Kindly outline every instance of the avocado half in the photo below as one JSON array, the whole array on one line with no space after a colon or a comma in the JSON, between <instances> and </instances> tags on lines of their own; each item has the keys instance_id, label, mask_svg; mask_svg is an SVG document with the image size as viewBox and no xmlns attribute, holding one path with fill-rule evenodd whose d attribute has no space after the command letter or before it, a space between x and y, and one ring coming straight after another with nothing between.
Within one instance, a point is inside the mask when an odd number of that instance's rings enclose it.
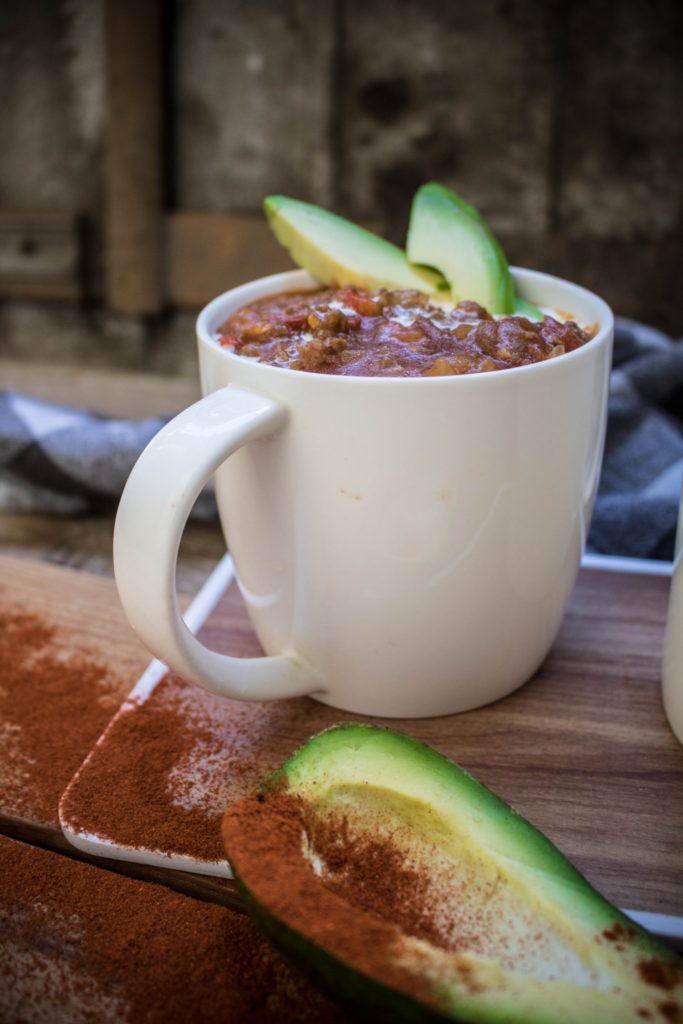
<instances>
[{"instance_id":1,"label":"avocado half","mask_svg":"<svg viewBox=\"0 0 683 1024\"><path fill-rule=\"evenodd\" d=\"M312 738L254 795L230 807L221 826L227 855L251 916L286 958L339 1000L370 1020L478 1022L482 1024L617 1024L683 1020L683 965L677 956L601 897L546 837L460 767L414 739L389 729L360 724L339 725Z\"/></svg>"},{"instance_id":2,"label":"avocado half","mask_svg":"<svg viewBox=\"0 0 683 1024\"><path fill-rule=\"evenodd\" d=\"M492 232L477 210L454 192L437 183L428 183L419 188L413 199L406 248L408 257L412 263L437 268L448 281L454 302L473 299L495 314L517 314L532 319L543 319L540 311L529 303L516 297L508 263L502 248Z\"/></svg>"},{"instance_id":3,"label":"avocado half","mask_svg":"<svg viewBox=\"0 0 683 1024\"><path fill-rule=\"evenodd\" d=\"M384 287L395 290L415 290L434 296L448 296L448 286L440 273L431 269L414 267L409 263L404 251L391 243L347 220L314 205L283 196L269 196L264 202L264 208L269 225L279 242L288 249L294 261L324 284L362 287L372 290Z\"/></svg>"}]
</instances>

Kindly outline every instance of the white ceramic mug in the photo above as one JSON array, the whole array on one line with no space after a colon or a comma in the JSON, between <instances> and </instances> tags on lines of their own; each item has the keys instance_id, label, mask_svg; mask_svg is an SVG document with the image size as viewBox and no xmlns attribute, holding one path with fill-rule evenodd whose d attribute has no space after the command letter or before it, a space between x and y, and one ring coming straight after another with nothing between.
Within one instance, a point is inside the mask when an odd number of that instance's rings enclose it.
<instances>
[{"instance_id":1,"label":"white ceramic mug","mask_svg":"<svg viewBox=\"0 0 683 1024\"><path fill-rule=\"evenodd\" d=\"M530 366L471 375L424 378L371 378L325 375L280 368L241 357L216 344L216 331L237 308L266 295L316 285L304 271L281 274L248 283L215 299L199 315L197 328L203 399L172 420L153 440L133 470L122 497L115 528L115 573L121 599L132 625L149 648L179 674L227 697L260 700L308 694L331 706L369 715L420 717L461 712L500 698L524 683L542 662L557 633L579 564L597 485L603 446L613 321L602 299L570 283L532 271L515 270L517 293L538 305L570 311L579 321L600 326L595 337L576 351ZM241 660L207 650L188 631L178 611L174 582L180 534L198 492L214 472L219 512L251 621L267 657Z\"/></svg>"}]
</instances>

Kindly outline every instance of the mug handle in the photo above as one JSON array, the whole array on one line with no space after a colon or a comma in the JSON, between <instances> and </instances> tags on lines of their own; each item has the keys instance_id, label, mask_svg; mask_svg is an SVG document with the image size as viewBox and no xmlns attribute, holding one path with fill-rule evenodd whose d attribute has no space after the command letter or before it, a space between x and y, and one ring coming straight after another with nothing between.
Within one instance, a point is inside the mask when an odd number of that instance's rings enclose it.
<instances>
[{"instance_id":1,"label":"mug handle","mask_svg":"<svg viewBox=\"0 0 683 1024\"><path fill-rule=\"evenodd\" d=\"M114 532L114 571L120 599L130 623L145 645L174 671L218 695L239 700L267 700L299 696L324 689L315 671L294 651L285 651L277 657L235 658L209 650L196 639L184 623L178 606L175 583L178 549L186 520L201 489L222 462L246 443L272 434L283 428L287 418L285 409L270 398L232 386L213 392L175 417L152 439L136 463L125 486L118 509Z\"/></svg>"}]
</instances>

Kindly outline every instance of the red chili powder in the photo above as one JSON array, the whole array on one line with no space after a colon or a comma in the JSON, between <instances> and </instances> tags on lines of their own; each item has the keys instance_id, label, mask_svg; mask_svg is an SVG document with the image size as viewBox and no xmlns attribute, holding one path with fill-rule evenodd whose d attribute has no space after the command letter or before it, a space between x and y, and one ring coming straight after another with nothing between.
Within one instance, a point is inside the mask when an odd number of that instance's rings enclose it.
<instances>
[{"instance_id":1,"label":"red chili powder","mask_svg":"<svg viewBox=\"0 0 683 1024\"><path fill-rule=\"evenodd\" d=\"M635 937L638 934L634 928L622 925L621 923L616 922L609 928L603 930L600 934L609 941L616 943L622 943Z\"/></svg>"},{"instance_id":2,"label":"red chili powder","mask_svg":"<svg viewBox=\"0 0 683 1024\"><path fill-rule=\"evenodd\" d=\"M71 825L89 830L92 817L106 820L108 837L121 844L196 856L199 849L207 860L225 860L220 837L222 811L211 814L204 808L189 808L173 802L168 780L171 771L204 740L209 744L212 738L207 728L178 709L173 692L176 684L172 675L167 675L157 686L153 698L125 712L113 723L106 740L106 758L95 756L65 797L61 808Z\"/></svg>"},{"instance_id":3,"label":"red chili powder","mask_svg":"<svg viewBox=\"0 0 683 1024\"><path fill-rule=\"evenodd\" d=\"M58 647L55 628L36 616L20 610L4 610L0 620L0 806L5 814L26 817L38 822L56 825L58 802L65 787L106 725L121 699L122 681L105 666L79 652L69 654Z\"/></svg>"},{"instance_id":4,"label":"red chili powder","mask_svg":"<svg viewBox=\"0 0 683 1024\"><path fill-rule=\"evenodd\" d=\"M119 714L63 801L62 808L70 825L118 844L188 856L203 861L221 861L225 857L220 837L220 823L227 805L253 792L307 737L338 721L339 713L307 699L254 703L226 700L209 693L169 672L156 686L151 696ZM202 632L207 642L219 648L218 638L207 629Z\"/></svg>"},{"instance_id":5,"label":"red chili powder","mask_svg":"<svg viewBox=\"0 0 683 1024\"><path fill-rule=\"evenodd\" d=\"M0 837L0 1020L7 1022L34 1020L165 1024L170 1021L196 1021L202 1024L288 1024L298 1022L341 1024L349 1019L276 956L247 918L218 905L196 901L155 884L139 881Z\"/></svg>"},{"instance_id":6,"label":"red chili powder","mask_svg":"<svg viewBox=\"0 0 683 1024\"><path fill-rule=\"evenodd\" d=\"M341 814L333 814L322 817L307 813L304 824L312 847L325 862L325 886L327 890L338 894L352 906L363 911L369 910L385 920L393 922L401 931L447 950L450 946L433 919L430 891L430 879L422 872L407 864L402 850L388 838L378 838L359 833L353 834L347 818Z\"/></svg>"},{"instance_id":7,"label":"red chili powder","mask_svg":"<svg viewBox=\"0 0 683 1024\"><path fill-rule=\"evenodd\" d=\"M681 981L681 967L675 964L652 958L639 961L637 966L639 975L644 982L667 991L673 990Z\"/></svg>"},{"instance_id":8,"label":"red chili powder","mask_svg":"<svg viewBox=\"0 0 683 1024\"><path fill-rule=\"evenodd\" d=\"M354 865L350 875L337 884L329 884L316 874L302 852L302 838L309 830L309 812L300 797L281 790L272 790L242 800L231 806L223 819L222 833L228 856L237 876L252 893L281 920L365 974L438 1009L438 1002L425 980L399 964L396 952L404 937L402 929L419 938L431 939L436 929L426 918L421 898L425 883L404 863L400 853L388 840L355 841ZM328 832L317 830L315 850L324 858L339 852L334 824ZM359 890L349 899L350 886L358 884Z\"/></svg>"}]
</instances>

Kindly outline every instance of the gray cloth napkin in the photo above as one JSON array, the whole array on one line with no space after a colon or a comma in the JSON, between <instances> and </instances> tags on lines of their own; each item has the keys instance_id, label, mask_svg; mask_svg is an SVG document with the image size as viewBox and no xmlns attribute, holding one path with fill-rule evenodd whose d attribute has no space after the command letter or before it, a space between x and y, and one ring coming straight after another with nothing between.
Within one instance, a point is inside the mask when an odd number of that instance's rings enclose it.
<instances>
[{"instance_id":1,"label":"gray cloth napkin","mask_svg":"<svg viewBox=\"0 0 683 1024\"><path fill-rule=\"evenodd\" d=\"M627 556L668 559L672 557L683 463L683 342L675 342L654 329L622 319L617 324L613 369L611 377L607 439L602 474L588 544L591 551ZM136 421L117 420L54 405L9 392L0 392L0 509L7 511L35 511L66 515L82 515L113 511L126 479L140 452L165 422L160 417ZM208 487L195 505L193 516L204 519L217 515L214 498Z\"/></svg>"},{"instance_id":2,"label":"gray cloth napkin","mask_svg":"<svg viewBox=\"0 0 683 1024\"><path fill-rule=\"evenodd\" d=\"M606 444L601 477L588 542L589 549L598 553L672 560L683 471L683 340L674 341L655 329L620 318L617 323L610 387Z\"/></svg>"},{"instance_id":3,"label":"gray cloth napkin","mask_svg":"<svg viewBox=\"0 0 683 1024\"><path fill-rule=\"evenodd\" d=\"M161 417L130 421L102 417L82 410L55 405L10 392L0 392L0 510L8 512L37 512L73 516L111 512L115 509L127 478L140 453L165 422ZM215 500L210 486L200 495L191 515L199 519L208 519L216 515Z\"/></svg>"}]
</instances>

